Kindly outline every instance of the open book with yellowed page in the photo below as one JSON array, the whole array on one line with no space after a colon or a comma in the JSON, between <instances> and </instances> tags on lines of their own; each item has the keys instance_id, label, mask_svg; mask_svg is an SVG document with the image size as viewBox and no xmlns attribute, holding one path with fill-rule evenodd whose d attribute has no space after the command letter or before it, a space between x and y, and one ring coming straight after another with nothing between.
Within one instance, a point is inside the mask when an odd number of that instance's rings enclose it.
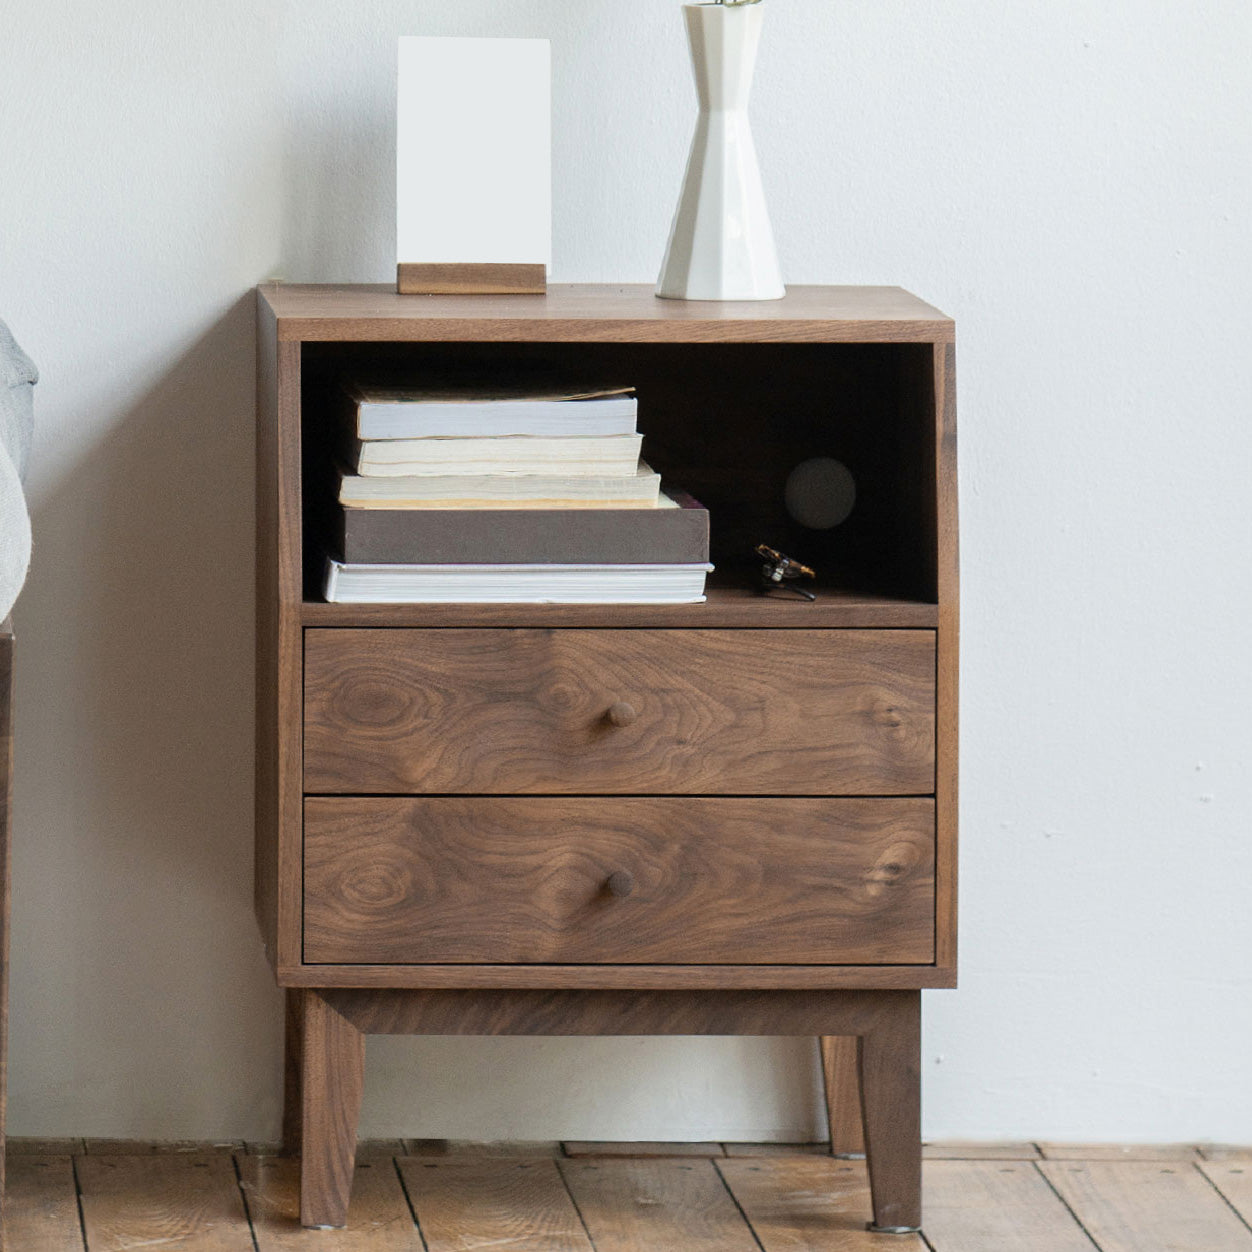
<instances>
[{"instance_id":1,"label":"open book with yellowed page","mask_svg":"<svg viewBox=\"0 0 1252 1252\"><path fill-rule=\"evenodd\" d=\"M658 507L661 477L640 459L633 474L584 476L564 474L517 474L367 476L341 473L339 503L348 508L397 509L638 508Z\"/></svg>"}]
</instances>

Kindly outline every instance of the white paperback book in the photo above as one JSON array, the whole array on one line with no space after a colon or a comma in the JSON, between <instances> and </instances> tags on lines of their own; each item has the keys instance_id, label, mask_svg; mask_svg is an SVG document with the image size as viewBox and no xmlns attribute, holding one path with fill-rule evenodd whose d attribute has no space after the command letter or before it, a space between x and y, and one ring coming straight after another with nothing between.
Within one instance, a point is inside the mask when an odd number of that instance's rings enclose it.
<instances>
[{"instance_id":1,"label":"white paperback book","mask_svg":"<svg viewBox=\"0 0 1252 1252\"><path fill-rule=\"evenodd\" d=\"M338 603L413 603L670 604L703 602L706 574L714 568L708 564L637 565L389 565L345 564L331 559L326 563L325 600Z\"/></svg>"},{"instance_id":2,"label":"white paperback book","mask_svg":"<svg viewBox=\"0 0 1252 1252\"><path fill-rule=\"evenodd\" d=\"M415 509L654 508L659 506L661 477L643 461L638 462L634 473L589 476L569 473L525 474L482 473L471 475L427 474L371 475L340 473L339 503L348 508Z\"/></svg>"},{"instance_id":3,"label":"white paperback book","mask_svg":"<svg viewBox=\"0 0 1252 1252\"><path fill-rule=\"evenodd\" d=\"M643 437L639 434L587 438L514 436L479 438L442 437L409 439L356 440L349 452L349 462L360 475L376 477L414 476L521 475L561 474L569 477L636 476Z\"/></svg>"},{"instance_id":4,"label":"white paperback book","mask_svg":"<svg viewBox=\"0 0 1252 1252\"><path fill-rule=\"evenodd\" d=\"M635 433L638 407L637 398L632 388L611 388L583 391L557 391L516 387L498 389L491 395L481 383L472 387L397 387L348 384L347 394L355 409L355 432L362 441L443 437L596 437L623 436Z\"/></svg>"}]
</instances>

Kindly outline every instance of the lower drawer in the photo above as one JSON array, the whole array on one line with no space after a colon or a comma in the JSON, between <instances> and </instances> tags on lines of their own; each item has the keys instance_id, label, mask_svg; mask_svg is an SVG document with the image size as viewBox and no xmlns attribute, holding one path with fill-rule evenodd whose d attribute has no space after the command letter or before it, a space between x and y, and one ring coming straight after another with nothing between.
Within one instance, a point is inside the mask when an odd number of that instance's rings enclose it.
<instances>
[{"instance_id":1,"label":"lower drawer","mask_svg":"<svg viewBox=\"0 0 1252 1252\"><path fill-rule=\"evenodd\" d=\"M926 964L934 961L934 803L928 798L862 799L447 797L414 798L309 797L305 800L303 957L306 963L858 964Z\"/></svg>"}]
</instances>

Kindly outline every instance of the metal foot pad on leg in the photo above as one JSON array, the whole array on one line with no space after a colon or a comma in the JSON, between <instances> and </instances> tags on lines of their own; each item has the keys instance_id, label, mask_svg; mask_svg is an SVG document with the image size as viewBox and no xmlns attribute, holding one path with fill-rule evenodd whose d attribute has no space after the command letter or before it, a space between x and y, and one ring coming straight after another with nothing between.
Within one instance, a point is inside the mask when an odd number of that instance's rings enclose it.
<instances>
[{"instance_id":1,"label":"metal foot pad on leg","mask_svg":"<svg viewBox=\"0 0 1252 1252\"><path fill-rule=\"evenodd\" d=\"M895 1235L916 1234L920 1233L922 1227L916 1226L880 1226L868 1221L866 1228L869 1232Z\"/></svg>"}]
</instances>

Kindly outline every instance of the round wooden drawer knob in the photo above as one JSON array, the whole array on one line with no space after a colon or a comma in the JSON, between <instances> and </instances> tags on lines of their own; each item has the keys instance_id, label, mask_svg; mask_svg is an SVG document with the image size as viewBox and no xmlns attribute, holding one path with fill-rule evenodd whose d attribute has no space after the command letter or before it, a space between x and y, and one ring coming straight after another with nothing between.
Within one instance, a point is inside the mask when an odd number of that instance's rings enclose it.
<instances>
[{"instance_id":1,"label":"round wooden drawer knob","mask_svg":"<svg viewBox=\"0 0 1252 1252\"><path fill-rule=\"evenodd\" d=\"M635 721L638 715L636 710L631 704L621 701L612 703L607 712L607 719L613 726L624 727L629 725Z\"/></svg>"},{"instance_id":2,"label":"round wooden drawer knob","mask_svg":"<svg viewBox=\"0 0 1252 1252\"><path fill-rule=\"evenodd\" d=\"M606 885L608 891L613 897L624 898L630 895L634 887L634 878L632 874L626 871L616 871L607 878Z\"/></svg>"}]
</instances>

